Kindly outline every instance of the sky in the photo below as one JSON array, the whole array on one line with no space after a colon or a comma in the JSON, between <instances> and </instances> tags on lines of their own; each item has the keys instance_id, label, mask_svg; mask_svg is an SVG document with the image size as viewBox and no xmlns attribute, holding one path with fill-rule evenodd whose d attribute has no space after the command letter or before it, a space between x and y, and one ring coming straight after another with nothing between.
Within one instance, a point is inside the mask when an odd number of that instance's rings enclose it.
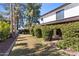
<instances>
[{"instance_id":1,"label":"sky","mask_svg":"<svg viewBox=\"0 0 79 59\"><path fill-rule=\"evenodd\" d=\"M0 3L0 12L6 11L5 10L4 8L6 4L4 4Z\"/></svg>"},{"instance_id":2,"label":"sky","mask_svg":"<svg viewBox=\"0 0 79 59\"><path fill-rule=\"evenodd\" d=\"M40 10L40 12L41 10L40 15L42 15L58 7L64 4L65 3L43 3ZM3 5L4 7L4 4L0 4L0 12L3 11L5 11Z\"/></svg>"},{"instance_id":3,"label":"sky","mask_svg":"<svg viewBox=\"0 0 79 59\"><path fill-rule=\"evenodd\" d=\"M42 15L52 10L53 10L58 7L64 4L65 3L43 3L41 8L40 11L41 11L40 15Z\"/></svg>"}]
</instances>

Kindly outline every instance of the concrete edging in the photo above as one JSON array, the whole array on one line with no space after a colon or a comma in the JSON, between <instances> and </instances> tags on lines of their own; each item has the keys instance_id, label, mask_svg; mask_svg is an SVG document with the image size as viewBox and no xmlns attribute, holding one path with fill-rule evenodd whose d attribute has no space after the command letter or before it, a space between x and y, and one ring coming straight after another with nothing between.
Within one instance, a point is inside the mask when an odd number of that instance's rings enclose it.
<instances>
[{"instance_id":1,"label":"concrete edging","mask_svg":"<svg viewBox=\"0 0 79 59\"><path fill-rule=\"evenodd\" d=\"M14 42L13 42L8 50L4 53L0 53L1 56L8 56L15 43L17 38L15 38Z\"/></svg>"}]
</instances>

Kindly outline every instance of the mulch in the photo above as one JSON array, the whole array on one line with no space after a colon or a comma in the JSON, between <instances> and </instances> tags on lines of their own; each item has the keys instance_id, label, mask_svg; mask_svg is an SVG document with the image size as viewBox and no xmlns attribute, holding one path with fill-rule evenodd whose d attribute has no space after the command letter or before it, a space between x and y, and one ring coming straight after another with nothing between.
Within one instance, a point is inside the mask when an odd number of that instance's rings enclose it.
<instances>
[{"instance_id":1,"label":"mulch","mask_svg":"<svg viewBox=\"0 0 79 59\"><path fill-rule=\"evenodd\" d=\"M8 38L6 41L2 42L0 42L0 54L5 53L6 53L16 38L18 36L14 35L13 36L13 37Z\"/></svg>"}]
</instances>

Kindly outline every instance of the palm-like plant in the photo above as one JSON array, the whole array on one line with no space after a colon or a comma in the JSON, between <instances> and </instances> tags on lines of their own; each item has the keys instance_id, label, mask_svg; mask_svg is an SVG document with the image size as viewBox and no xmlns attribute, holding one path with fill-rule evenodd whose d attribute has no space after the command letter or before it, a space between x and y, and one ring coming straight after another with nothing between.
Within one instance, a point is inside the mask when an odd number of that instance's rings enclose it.
<instances>
[{"instance_id":1,"label":"palm-like plant","mask_svg":"<svg viewBox=\"0 0 79 59\"><path fill-rule=\"evenodd\" d=\"M20 15L20 13L19 4L15 4L14 11L14 17L16 22L17 28L18 31L18 23Z\"/></svg>"},{"instance_id":2,"label":"palm-like plant","mask_svg":"<svg viewBox=\"0 0 79 59\"><path fill-rule=\"evenodd\" d=\"M27 9L26 10L26 14L28 22L27 24L31 34L31 29L32 25L37 24L35 23L39 23L38 20L38 19L40 16L40 12L41 4L35 3L28 3L27 5L26 3Z\"/></svg>"},{"instance_id":3,"label":"palm-like plant","mask_svg":"<svg viewBox=\"0 0 79 59\"><path fill-rule=\"evenodd\" d=\"M26 12L27 18L29 22L29 26L32 26L33 23L37 23L38 21L39 16L40 18L40 12L41 4L35 3L29 3L27 4L27 8Z\"/></svg>"},{"instance_id":4,"label":"palm-like plant","mask_svg":"<svg viewBox=\"0 0 79 59\"><path fill-rule=\"evenodd\" d=\"M20 14L19 26L20 28L22 26L23 28L25 24L24 21L26 18L25 12L26 10L26 5L22 3L18 4L20 5L20 12L19 16Z\"/></svg>"}]
</instances>

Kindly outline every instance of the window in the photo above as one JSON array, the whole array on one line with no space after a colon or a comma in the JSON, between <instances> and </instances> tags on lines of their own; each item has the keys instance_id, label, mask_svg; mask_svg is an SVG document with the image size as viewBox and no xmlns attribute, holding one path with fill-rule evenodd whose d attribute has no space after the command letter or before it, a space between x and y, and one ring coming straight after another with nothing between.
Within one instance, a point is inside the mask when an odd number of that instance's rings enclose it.
<instances>
[{"instance_id":1,"label":"window","mask_svg":"<svg viewBox=\"0 0 79 59\"><path fill-rule=\"evenodd\" d=\"M64 10L61 10L57 12L56 15L56 20L64 19Z\"/></svg>"}]
</instances>

